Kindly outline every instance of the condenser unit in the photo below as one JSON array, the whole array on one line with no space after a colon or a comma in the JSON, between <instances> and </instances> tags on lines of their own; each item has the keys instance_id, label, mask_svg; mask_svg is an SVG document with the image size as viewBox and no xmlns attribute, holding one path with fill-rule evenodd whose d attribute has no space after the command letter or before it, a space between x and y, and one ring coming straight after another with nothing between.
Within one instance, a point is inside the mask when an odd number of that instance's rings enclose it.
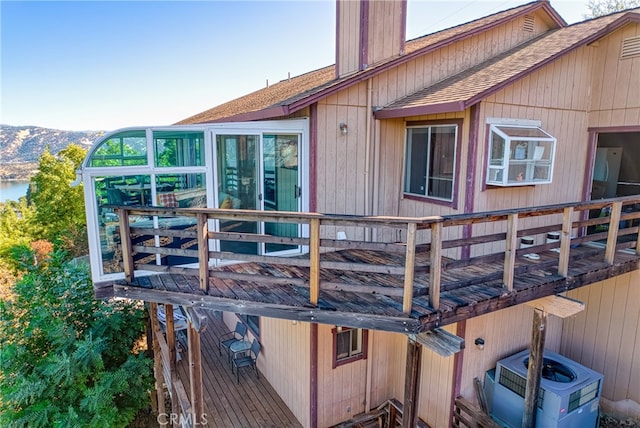
<instances>
[{"instance_id":1,"label":"condenser unit","mask_svg":"<svg viewBox=\"0 0 640 428\"><path fill-rule=\"evenodd\" d=\"M555 352L545 351L544 355L536 418L536 427L595 428L599 420L599 404L603 376L592 370ZM517 428L521 427L524 409L524 400L529 357L529 350L525 350L498 361L496 368L486 372L484 387L491 416L499 423L507 427Z\"/></svg>"}]
</instances>

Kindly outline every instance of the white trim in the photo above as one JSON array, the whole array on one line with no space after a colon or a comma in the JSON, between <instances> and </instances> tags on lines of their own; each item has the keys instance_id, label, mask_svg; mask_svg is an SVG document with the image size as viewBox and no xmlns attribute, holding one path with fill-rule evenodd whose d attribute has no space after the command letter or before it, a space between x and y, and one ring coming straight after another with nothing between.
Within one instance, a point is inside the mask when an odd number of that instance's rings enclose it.
<instances>
[{"instance_id":1,"label":"white trim","mask_svg":"<svg viewBox=\"0 0 640 428\"><path fill-rule=\"evenodd\" d=\"M542 123L540 120L523 119L507 118L497 118L489 117L486 119L486 123L492 125L504 125L523 126L532 127L530 126L541 127Z\"/></svg>"}]
</instances>

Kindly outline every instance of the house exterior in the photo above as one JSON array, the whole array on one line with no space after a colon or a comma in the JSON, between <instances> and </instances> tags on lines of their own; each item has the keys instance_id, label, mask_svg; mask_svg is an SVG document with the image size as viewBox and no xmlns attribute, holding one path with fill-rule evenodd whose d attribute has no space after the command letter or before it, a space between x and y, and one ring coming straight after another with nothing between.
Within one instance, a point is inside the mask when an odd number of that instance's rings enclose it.
<instances>
[{"instance_id":1,"label":"house exterior","mask_svg":"<svg viewBox=\"0 0 640 428\"><path fill-rule=\"evenodd\" d=\"M256 184L236 171L243 169L240 161L224 161L262 141L272 141L257 152L262 174L259 201L268 200L269 162L286 165L272 173L299 199L285 210L363 216L414 217L443 216L576 202L594 200L601 181L597 165L600 148L624 148L613 197L640 194L640 149L640 9L629 10L568 26L548 1L536 1L410 41L405 41L406 1L337 1L337 64L281 82L193 116L167 128L128 132L169 147L175 133L191 134L187 146L174 150L199 154L193 160L170 164L163 175L190 173L191 184L179 184L185 201L194 188L207 197L191 206L261 209L246 198L228 197L229 189ZM405 399L408 356L407 335L389 331L343 329L335 325L276 318L243 316L264 348L257 365L305 427L328 427L367 411L392 398ZM630 400L640 404L640 272L635 270L567 292L568 296L584 302L585 310L570 318L549 317L545 346L603 374L602 402ZM420 355L416 415L433 427L450 426L455 396L477 403L474 385L497 361L529 346L534 312L530 305L518 304L447 325L442 329L466 340L466 349L446 358L428 349ZM480 229L487 234L500 232L499 227L489 222L447 232L450 239L468 239ZM161 190L158 171L140 164L131 174L150 175L154 199L159 205ZM336 344L349 331L348 357L337 357ZM87 181L110 174L107 164L97 164ZM367 240L367 231L352 227L335 231ZM468 257L490 251L489 244L462 249ZM285 245L265 251L281 254L296 254L294 247ZM104 236L94 246L92 255L101 254L100 244L113 232L101 226ZM98 208L88 208L90 223L105 214ZM223 315L231 330L239 316L225 311ZM94 278L106 278L104 256L102 270L94 267ZM533 228L544 224L533 216L523 221ZM88 198L95 201L97 185L89 186ZM214 185L205 185L207 173L218 178ZM283 228L271 232L291 237ZM476 338L484 339L482 348L473 344ZM390 243L407 237L387 236ZM87 159L98 159L99 147ZM295 164L295 176L285 177Z\"/></svg>"}]
</instances>

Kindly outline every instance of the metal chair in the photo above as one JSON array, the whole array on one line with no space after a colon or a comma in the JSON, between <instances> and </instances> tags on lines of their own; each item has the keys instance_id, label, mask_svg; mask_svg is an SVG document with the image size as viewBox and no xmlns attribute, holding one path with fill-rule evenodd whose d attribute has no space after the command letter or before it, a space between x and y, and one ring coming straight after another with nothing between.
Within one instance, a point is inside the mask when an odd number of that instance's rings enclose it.
<instances>
[{"instance_id":1,"label":"metal chair","mask_svg":"<svg viewBox=\"0 0 640 428\"><path fill-rule=\"evenodd\" d=\"M237 378L237 382L239 385L239 369L243 367L252 367L256 370L256 375L259 379L259 374L257 369L256 362L261 349L261 346L256 339L253 339L251 347L248 354L241 356L233 358L232 373L234 372L234 366Z\"/></svg>"},{"instance_id":2,"label":"metal chair","mask_svg":"<svg viewBox=\"0 0 640 428\"><path fill-rule=\"evenodd\" d=\"M219 353L221 356L221 349L225 347L227 354L229 360L231 359L230 350L229 348L231 344L237 341L243 340L247 332L247 326L239 320L236 324L234 331L227 333L223 334L219 339Z\"/></svg>"}]
</instances>

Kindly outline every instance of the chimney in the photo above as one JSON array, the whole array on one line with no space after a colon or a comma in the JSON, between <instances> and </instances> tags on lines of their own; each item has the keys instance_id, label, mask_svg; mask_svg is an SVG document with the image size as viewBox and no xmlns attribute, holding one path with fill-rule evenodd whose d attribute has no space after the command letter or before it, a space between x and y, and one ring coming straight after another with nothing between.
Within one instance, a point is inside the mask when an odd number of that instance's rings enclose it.
<instances>
[{"instance_id":1,"label":"chimney","mask_svg":"<svg viewBox=\"0 0 640 428\"><path fill-rule=\"evenodd\" d=\"M403 54L404 50L406 34L406 0L337 0L336 11L336 76L341 77L362 70L375 63Z\"/></svg>"}]
</instances>

